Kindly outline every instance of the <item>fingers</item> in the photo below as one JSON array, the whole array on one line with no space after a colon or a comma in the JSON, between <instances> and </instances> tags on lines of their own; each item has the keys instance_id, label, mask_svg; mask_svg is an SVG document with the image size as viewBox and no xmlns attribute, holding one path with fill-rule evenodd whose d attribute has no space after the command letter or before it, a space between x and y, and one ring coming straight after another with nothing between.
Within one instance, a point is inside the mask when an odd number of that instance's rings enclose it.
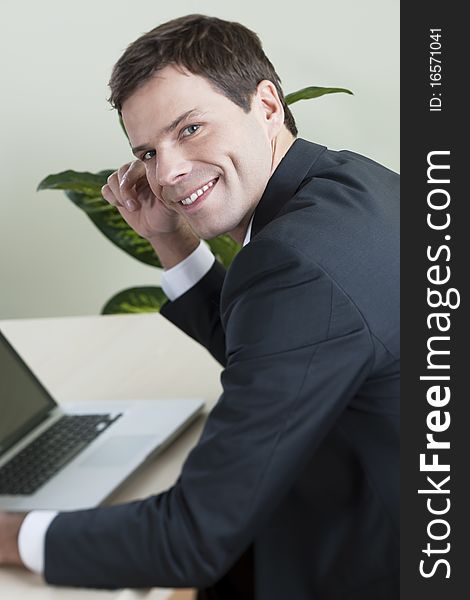
<instances>
[{"instance_id":1,"label":"fingers","mask_svg":"<svg viewBox=\"0 0 470 600\"><path fill-rule=\"evenodd\" d=\"M125 164L109 176L107 182L102 188L102 194L105 200L114 206L121 208L125 208L130 211L133 211L140 207L135 187L136 183L143 177L145 177L145 167L138 161Z\"/></svg>"},{"instance_id":2,"label":"fingers","mask_svg":"<svg viewBox=\"0 0 470 600\"><path fill-rule=\"evenodd\" d=\"M131 163L125 164L118 170L117 174L119 182L120 193L124 201L126 208L131 211L141 207L136 188L136 184L143 179L147 182L144 165L139 161L134 161Z\"/></svg>"},{"instance_id":3,"label":"fingers","mask_svg":"<svg viewBox=\"0 0 470 600\"><path fill-rule=\"evenodd\" d=\"M119 185L117 177L117 172L115 172L107 178L107 184L104 185L101 190L102 195L107 202L114 206L122 206L121 202L122 200L120 196L119 189Z\"/></svg>"},{"instance_id":4,"label":"fingers","mask_svg":"<svg viewBox=\"0 0 470 600\"><path fill-rule=\"evenodd\" d=\"M118 174L121 190L124 193L131 189L135 186L137 182L143 178L146 180L145 168L141 161L137 160L130 163L124 165L118 170Z\"/></svg>"},{"instance_id":5,"label":"fingers","mask_svg":"<svg viewBox=\"0 0 470 600\"><path fill-rule=\"evenodd\" d=\"M109 176L107 180L107 184L104 185L101 190L102 195L107 202L114 206L118 208L126 208L129 210L133 209L133 204L130 203L131 198L129 197L125 199L121 193L119 181L118 172L116 171Z\"/></svg>"}]
</instances>

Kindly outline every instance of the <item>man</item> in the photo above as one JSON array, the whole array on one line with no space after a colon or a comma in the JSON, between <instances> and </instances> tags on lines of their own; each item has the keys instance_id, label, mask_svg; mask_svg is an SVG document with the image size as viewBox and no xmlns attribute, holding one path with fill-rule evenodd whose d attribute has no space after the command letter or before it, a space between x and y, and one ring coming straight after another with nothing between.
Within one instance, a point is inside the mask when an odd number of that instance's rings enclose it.
<instances>
[{"instance_id":1,"label":"man","mask_svg":"<svg viewBox=\"0 0 470 600\"><path fill-rule=\"evenodd\" d=\"M193 14L162 25L132 43L113 69L111 102L122 115L136 159L112 175L102 192L136 231L151 242L164 267L163 286L170 300L161 313L207 348L225 366L221 379L224 391L206 423L201 439L188 457L177 483L167 491L142 501L84 511L1 516L3 562L30 564L54 584L99 587L197 587L204 599L386 600L398 598L398 396L399 358L398 317L398 176L375 162L349 151L335 152L298 138L294 120L284 101L279 79L255 35L241 25ZM226 274L202 241L226 232L244 245Z\"/></svg>"}]
</instances>

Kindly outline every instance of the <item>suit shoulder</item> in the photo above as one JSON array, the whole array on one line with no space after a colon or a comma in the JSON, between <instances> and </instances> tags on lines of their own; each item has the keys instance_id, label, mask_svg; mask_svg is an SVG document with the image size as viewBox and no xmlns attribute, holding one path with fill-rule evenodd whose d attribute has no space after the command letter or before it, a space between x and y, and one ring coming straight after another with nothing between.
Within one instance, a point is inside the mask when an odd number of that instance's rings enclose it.
<instances>
[{"instance_id":1,"label":"suit shoulder","mask_svg":"<svg viewBox=\"0 0 470 600\"><path fill-rule=\"evenodd\" d=\"M326 340L351 335L358 335L358 346L363 352L371 354L373 346L367 324L353 302L336 286L327 273L300 249L281 239L264 236L258 237L243 248L235 258L228 270L221 296L221 316L226 332L229 347L240 348L238 355L252 353L287 351L320 343ZM246 341L242 344L239 340L240 335Z\"/></svg>"}]
</instances>

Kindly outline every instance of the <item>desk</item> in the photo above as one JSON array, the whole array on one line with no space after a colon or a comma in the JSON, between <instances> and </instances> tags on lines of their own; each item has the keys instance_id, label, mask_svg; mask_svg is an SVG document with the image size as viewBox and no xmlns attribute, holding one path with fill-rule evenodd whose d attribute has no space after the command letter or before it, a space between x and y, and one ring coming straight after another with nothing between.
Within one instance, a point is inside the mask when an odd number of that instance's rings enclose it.
<instances>
[{"instance_id":1,"label":"desk","mask_svg":"<svg viewBox=\"0 0 470 600\"><path fill-rule=\"evenodd\" d=\"M60 403L82 400L91 400L193 396L202 397L206 402L205 416L212 407L221 393L220 378L221 367L207 351L158 314L45 319L9 320L0 321L0 328L56 400ZM46 585L40 576L13 568L0 568L0 598L7 600L17 597L27 600L163 600L171 598L171 589L105 591L56 587ZM145 497L165 490L176 481L185 458L199 437L204 421L204 414L163 452L137 472L113 494L106 504L113 504Z\"/></svg>"}]
</instances>

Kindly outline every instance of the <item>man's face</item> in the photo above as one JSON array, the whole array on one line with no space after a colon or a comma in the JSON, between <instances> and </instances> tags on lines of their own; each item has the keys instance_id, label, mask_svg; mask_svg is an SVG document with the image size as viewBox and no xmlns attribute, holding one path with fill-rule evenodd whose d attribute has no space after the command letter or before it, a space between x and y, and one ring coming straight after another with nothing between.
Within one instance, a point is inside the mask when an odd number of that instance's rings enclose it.
<instances>
[{"instance_id":1,"label":"man's face","mask_svg":"<svg viewBox=\"0 0 470 600\"><path fill-rule=\"evenodd\" d=\"M135 155L144 162L149 183L155 195L174 210L185 217L197 235L206 240L224 233L229 233L241 242L252 213L261 197L271 174L272 159L271 140L274 134L273 127L265 117L266 110L263 102L255 95L251 110L248 114L222 94L216 91L206 79L172 66L167 66L139 88L123 103L122 116Z\"/></svg>"}]
</instances>

